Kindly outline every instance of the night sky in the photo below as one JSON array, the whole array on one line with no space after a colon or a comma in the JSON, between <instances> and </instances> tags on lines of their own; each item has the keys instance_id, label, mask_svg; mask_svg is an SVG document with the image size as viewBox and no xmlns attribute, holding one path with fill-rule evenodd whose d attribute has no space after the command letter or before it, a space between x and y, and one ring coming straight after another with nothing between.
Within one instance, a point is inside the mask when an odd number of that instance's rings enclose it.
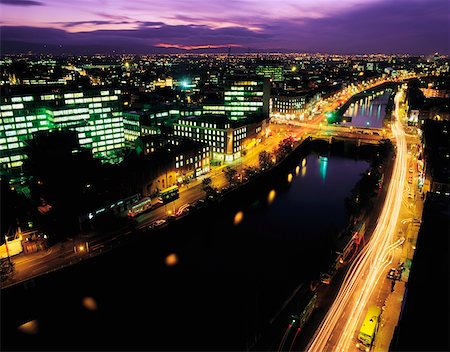
<instances>
[{"instance_id":1,"label":"night sky","mask_svg":"<svg viewBox=\"0 0 450 352\"><path fill-rule=\"evenodd\" d=\"M339 53L396 53L429 54L435 52L449 54L450 1L446 0L194 0L96 0L1 0L1 41L3 53L31 50L45 52L71 51L75 52L106 51L145 53L179 51L183 49L201 51L209 48L224 51L230 46L234 52L254 50L279 50L306 52Z\"/></svg>"}]
</instances>

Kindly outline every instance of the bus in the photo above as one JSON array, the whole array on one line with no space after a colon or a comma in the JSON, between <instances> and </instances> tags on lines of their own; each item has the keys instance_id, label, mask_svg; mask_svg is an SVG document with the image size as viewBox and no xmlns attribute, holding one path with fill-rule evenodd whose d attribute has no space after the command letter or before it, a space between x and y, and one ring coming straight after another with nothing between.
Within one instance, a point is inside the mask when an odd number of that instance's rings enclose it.
<instances>
[{"instance_id":1,"label":"bus","mask_svg":"<svg viewBox=\"0 0 450 352\"><path fill-rule=\"evenodd\" d=\"M302 330L304 326L310 317L312 313L316 307L317 303L317 294L313 293L310 293L305 299L303 302L301 311L299 315L297 316L299 325L298 326L298 330Z\"/></svg>"},{"instance_id":2,"label":"bus","mask_svg":"<svg viewBox=\"0 0 450 352\"><path fill-rule=\"evenodd\" d=\"M179 190L177 184L173 186L169 187L160 191L158 199L160 203L165 204L169 203L174 200L179 198Z\"/></svg>"},{"instance_id":3,"label":"bus","mask_svg":"<svg viewBox=\"0 0 450 352\"><path fill-rule=\"evenodd\" d=\"M151 199L150 197L146 197L132 204L128 211L128 216L133 217L134 217L147 211L152 208L152 204Z\"/></svg>"},{"instance_id":4,"label":"bus","mask_svg":"<svg viewBox=\"0 0 450 352\"><path fill-rule=\"evenodd\" d=\"M368 352L372 347L379 322L381 312L381 308L377 306L370 306L365 317L358 336L358 340L359 342L355 345L358 349Z\"/></svg>"}]
</instances>

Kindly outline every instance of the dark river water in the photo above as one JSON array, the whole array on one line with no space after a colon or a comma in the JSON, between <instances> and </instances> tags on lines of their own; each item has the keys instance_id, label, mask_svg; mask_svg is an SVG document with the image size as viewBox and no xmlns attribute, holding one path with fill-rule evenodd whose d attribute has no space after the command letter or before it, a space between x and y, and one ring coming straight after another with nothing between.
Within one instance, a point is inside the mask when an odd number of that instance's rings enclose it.
<instances>
[{"instance_id":1,"label":"dark river water","mask_svg":"<svg viewBox=\"0 0 450 352\"><path fill-rule=\"evenodd\" d=\"M369 165L368 161L342 156L346 153L317 152L308 150L266 175L216 204L198 211L160 231L140 234L122 246L104 255L36 280L27 286L21 285L2 291L2 344L4 349L37 350L245 350L280 309L284 302L298 285L316 279L320 271L328 267L331 257L333 236L345 226L347 220L344 200ZM31 320L35 321L38 331L35 335L24 334L16 329L19 325ZM164 258L172 253L178 257L177 265L167 266ZM87 296L88 304L82 305Z\"/></svg>"}]
</instances>

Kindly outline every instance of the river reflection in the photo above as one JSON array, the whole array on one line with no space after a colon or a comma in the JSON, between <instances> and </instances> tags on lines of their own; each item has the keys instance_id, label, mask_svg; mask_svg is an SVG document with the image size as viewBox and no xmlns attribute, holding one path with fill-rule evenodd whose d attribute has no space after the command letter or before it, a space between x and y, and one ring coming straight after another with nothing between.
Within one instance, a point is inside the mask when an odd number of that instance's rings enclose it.
<instances>
[{"instance_id":1,"label":"river reflection","mask_svg":"<svg viewBox=\"0 0 450 352\"><path fill-rule=\"evenodd\" d=\"M365 97L351 104L344 114L342 118L350 117L352 122L342 123L344 125L359 127L382 128L384 119L386 114L386 108L389 98L392 93L392 90L388 89L386 91L378 92L371 96Z\"/></svg>"}]
</instances>

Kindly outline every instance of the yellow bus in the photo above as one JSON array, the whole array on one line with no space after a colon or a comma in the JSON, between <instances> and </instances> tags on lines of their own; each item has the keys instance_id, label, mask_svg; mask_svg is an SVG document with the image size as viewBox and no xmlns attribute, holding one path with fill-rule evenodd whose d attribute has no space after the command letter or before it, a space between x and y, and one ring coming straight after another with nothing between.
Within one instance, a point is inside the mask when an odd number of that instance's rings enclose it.
<instances>
[{"instance_id":1,"label":"yellow bus","mask_svg":"<svg viewBox=\"0 0 450 352\"><path fill-rule=\"evenodd\" d=\"M379 321L380 320L381 308L377 306L370 306L365 317L358 336L358 342L356 346L361 350L368 352L371 348L373 344Z\"/></svg>"},{"instance_id":2,"label":"yellow bus","mask_svg":"<svg viewBox=\"0 0 450 352\"><path fill-rule=\"evenodd\" d=\"M177 185L175 185L160 191L159 194L158 201L163 204L166 204L174 200L179 198L179 189Z\"/></svg>"}]
</instances>

